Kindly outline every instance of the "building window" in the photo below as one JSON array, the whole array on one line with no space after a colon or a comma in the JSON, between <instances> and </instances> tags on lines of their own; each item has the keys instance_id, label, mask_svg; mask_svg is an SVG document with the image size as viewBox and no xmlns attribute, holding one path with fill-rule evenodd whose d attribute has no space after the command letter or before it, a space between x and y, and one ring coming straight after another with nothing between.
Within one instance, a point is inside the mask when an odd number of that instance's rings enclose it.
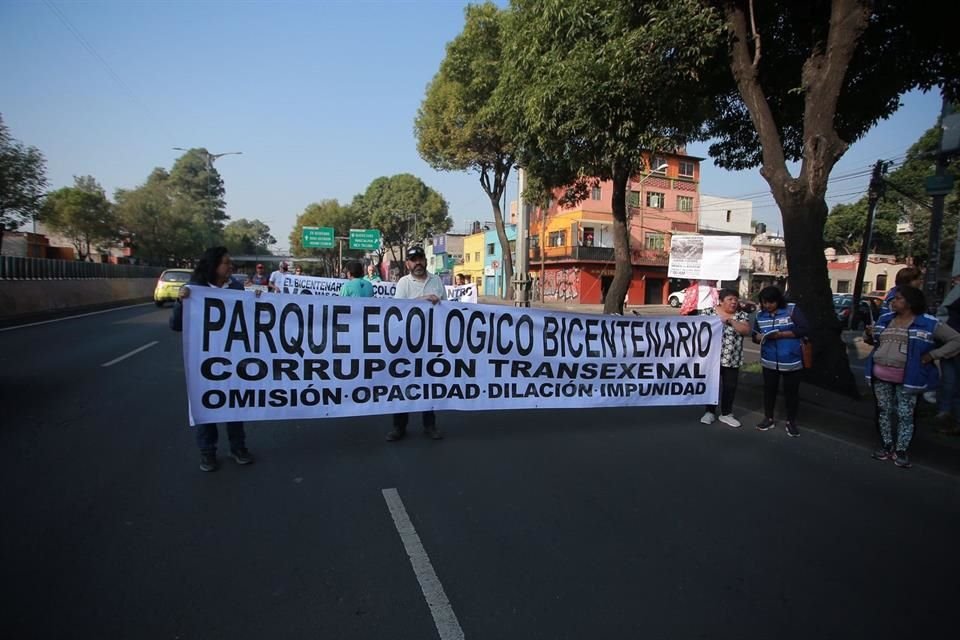
<instances>
[{"instance_id":1,"label":"building window","mask_svg":"<svg viewBox=\"0 0 960 640\"><path fill-rule=\"evenodd\" d=\"M837 293L841 294L850 293L850 289L851 281L847 280L841 280L837 282Z\"/></svg>"},{"instance_id":2,"label":"building window","mask_svg":"<svg viewBox=\"0 0 960 640\"><path fill-rule=\"evenodd\" d=\"M657 208L664 209L664 194L660 192L647 192L646 202L647 206L653 208Z\"/></svg>"},{"instance_id":3,"label":"building window","mask_svg":"<svg viewBox=\"0 0 960 640\"><path fill-rule=\"evenodd\" d=\"M680 161L679 166L679 176L683 177L692 178L694 177L695 165L693 162L685 161Z\"/></svg>"},{"instance_id":4,"label":"building window","mask_svg":"<svg viewBox=\"0 0 960 640\"><path fill-rule=\"evenodd\" d=\"M566 232L564 231L557 231L549 233L549 239L548 246L553 247L561 247L566 245L566 238L565 240Z\"/></svg>"},{"instance_id":5,"label":"building window","mask_svg":"<svg viewBox=\"0 0 960 640\"><path fill-rule=\"evenodd\" d=\"M468 263L472 260L470 260L470 255L468 252L465 256L464 262L467 263Z\"/></svg>"},{"instance_id":6,"label":"building window","mask_svg":"<svg viewBox=\"0 0 960 640\"><path fill-rule=\"evenodd\" d=\"M600 186L593 186L591 193L591 199L598 201L602 199L602 192Z\"/></svg>"},{"instance_id":7,"label":"building window","mask_svg":"<svg viewBox=\"0 0 960 640\"><path fill-rule=\"evenodd\" d=\"M631 190L629 193L628 202L629 206L634 207L640 207L640 192Z\"/></svg>"},{"instance_id":8,"label":"building window","mask_svg":"<svg viewBox=\"0 0 960 640\"><path fill-rule=\"evenodd\" d=\"M511 255L515 260L516 258L516 240L510 240L508 244L509 244L509 251Z\"/></svg>"},{"instance_id":9,"label":"building window","mask_svg":"<svg viewBox=\"0 0 960 640\"><path fill-rule=\"evenodd\" d=\"M488 244L487 245L487 255L494 255L495 253L495 245L494 243L490 243Z\"/></svg>"},{"instance_id":10,"label":"building window","mask_svg":"<svg viewBox=\"0 0 960 640\"><path fill-rule=\"evenodd\" d=\"M664 234L660 233L647 233L645 236L645 248L649 250L664 251Z\"/></svg>"},{"instance_id":11,"label":"building window","mask_svg":"<svg viewBox=\"0 0 960 640\"><path fill-rule=\"evenodd\" d=\"M693 197L685 196L677 196L677 207L678 211L687 212L693 212Z\"/></svg>"},{"instance_id":12,"label":"building window","mask_svg":"<svg viewBox=\"0 0 960 640\"><path fill-rule=\"evenodd\" d=\"M481 258L480 257L480 252L478 251L476 252L475 253L475 260L476 262L480 262Z\"/></svg>"},{"instance_id":13,"label":"building window","mask_svg":"<svg viewBox=\"0 0 960 640\"><path fill-rule=\"evenodd\" d=\"M658 156L654 156L652 162L651 173L662 175L666 175L666 168L667 163L665 158Z\"/></svg>"}]
</instances>

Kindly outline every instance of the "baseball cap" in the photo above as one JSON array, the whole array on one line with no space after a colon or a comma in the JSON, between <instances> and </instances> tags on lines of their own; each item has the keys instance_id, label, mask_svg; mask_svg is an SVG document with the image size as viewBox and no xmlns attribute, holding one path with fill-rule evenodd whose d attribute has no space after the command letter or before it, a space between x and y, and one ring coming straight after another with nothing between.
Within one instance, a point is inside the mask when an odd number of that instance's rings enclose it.
<instances>
[{"instance_id":1,"label":"baseball cap","mask_svg":"<svg viewBox=\"0 0 960 640\"><path fill-rule=\"evenodd\" d=\"M406 259L411 260L420 257L425 257L425 253L423 248L419 246L415 246L408 249L406 255Z\"/></svg>"}]
</instances>

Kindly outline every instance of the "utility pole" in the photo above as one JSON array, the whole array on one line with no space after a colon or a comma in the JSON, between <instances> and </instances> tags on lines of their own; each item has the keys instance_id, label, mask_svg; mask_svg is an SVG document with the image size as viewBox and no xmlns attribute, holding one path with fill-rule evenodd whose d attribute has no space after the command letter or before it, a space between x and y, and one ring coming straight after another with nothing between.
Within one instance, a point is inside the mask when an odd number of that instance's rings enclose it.
<instances>
[{"instance_id":1,"label":"utility pole","mask_svg":"<svg viewBox=\"0 0 960 640\"><path fill-rule=\"evenodd\" d=\"M529 215L522 195L525 188L525 172L523 168L518 168L518 208L517 215L516 268L514 275L515 298L515 307L530 307L529 292L529 251L528 247L529 227Z\"/></svg>"},{"instance_id":2,"label":"utility pole","mask_svg":"<svg viewBox=\"0 0 960 640\"><path fill-rule=\"evenodd\" d=\"M950 150L945 148L944 139L945 128L949 120L956 121L952 118L953 108L945 96L942 101L939 136L934 176L927 178L925 182L926 194L932 196L932 202L928 258L924 281L924 291L929 312L935 314L938 305L937 286L940 257L940 250L945 198L953 189L954 178L946 173L947 161ZM956 271L957 257L955 252L954 259L954 271Z\"/></svg>"},{"instance_id":3,"label":"utility pole","mask_svg":"<svg viewBox=\"0 0 960 640\"><path fill-rule=\"evenodd\" d=\"M883 179L883 175L886 170L886 165L882 160L878 160L874 166L869 187L868 198L868 211L863 240L854 286L851 311L849 317L849 328L853 329L859 307L866 267L868 260L877 205L886 188Z\"/></svg>"}]
</instances>

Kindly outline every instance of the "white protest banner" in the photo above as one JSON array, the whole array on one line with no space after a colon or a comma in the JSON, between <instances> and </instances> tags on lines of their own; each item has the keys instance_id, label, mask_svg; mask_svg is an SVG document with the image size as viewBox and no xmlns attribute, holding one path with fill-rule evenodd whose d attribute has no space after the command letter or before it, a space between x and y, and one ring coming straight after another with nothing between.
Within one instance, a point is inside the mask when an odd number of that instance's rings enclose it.
<instances>
[{"instance_id":1,"label":"white protest banner","mask_svg":"<svg viewBox=\"0 0 960 640\"><path fill-rule=\"evenodd\" d=\"M445 285L447 299L451 301L456 301L468 303L478 303L478 298L477 283L470 283L463 285Z\"/></svg>"},{"instance_id":2,"label":"white protest banner","mask_svg":"<svg viewBox=\"0 0 960 640\"><path fill-rule=\"evenodd\" d=\"M279 282L283 293L326 296L339 296L340 289L348 280L337 278L327 278L308 276L301 276L284 274ZM371 282L374 292L374 297L383 298L393 298L396 290L396 283L390 282Z\"/></svg>"},{"instance_id":3,"label":"white protest banner","mask_svg":"<svg viewBox=\"0 0 960 640\"><path fill-rule=\"evenodd\" d=\"M440 410L513 409L716 404L718 394L722 326L717 316L622 317L563 313L488 305L365 298L269 296L254 297L227 290L194 287L184 306L184 360L191 417L196 423L320 418Z\"/></svg>"},{"instance_id":4,"label":"white protest banner","mask_svg":"<svg viewBox=\"0 0 960 640\"><path fill-rule=\"evenodd\" d=\"M739 276L741 241L740 236L673 235L670 244L668 278L704 279L712 281L721 280L734 280Z\"/></svg>"}]
</instances>

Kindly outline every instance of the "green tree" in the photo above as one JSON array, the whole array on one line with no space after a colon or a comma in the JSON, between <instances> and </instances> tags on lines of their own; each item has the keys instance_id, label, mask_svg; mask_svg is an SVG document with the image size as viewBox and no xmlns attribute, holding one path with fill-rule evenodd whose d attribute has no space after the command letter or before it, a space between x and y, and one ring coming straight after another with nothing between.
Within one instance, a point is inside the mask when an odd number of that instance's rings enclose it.
<instances>
[{"instance_id":1,"label":"green tree","mask_svg":"<svg viewBox=\"0 0 960 640\"><path fill-rule=\"evenodd\" d=\"M269 226L258 219L249 220L243 218L229 222L224 229L224 239L225 245L232 254L246 254L269 255L269 246L276 243L276 239L271 235Z\"/></svg>"},{"instance_id":2,"label":"green tree","mask_svg":"<svg viewBox=\"0 0 960 640\"><path fill-rule=\"evenodd\" d=\"M827 217L824 230L824 246L835 248L840 254L856 254L861 250L868 209L866 199L854 203L836 205ZM870 253L897 254L899 247L896 228L900 216L892 206L880 206L875 217Z\"/></svg>"},{"instance_id":3,"label":"green tree","mask_svg":"<svg viewBox=\"0 0 960 640\"><path fill-rule=\"evenodd\" d=\"M419 155L434 169L445 171L474 171L478 173L480 183L490 201L503 257L504 280L509 284L513 277L513 258L505 228L503 211L500 204L514 158L514 147L511 134L506 127L503 105L496 93L503 65L503 23L506 13L491 2L480 5L468 5L465 10L465 24L463 30L447 47L446 55L437 74L427 88L426 95L415 120L415 131ZM507 286L504 297L512 297L513 289Z\"/></svg>"},{"instance_id":4,"label":"green tree","mask_svg":"<svg viewBox=\"0 0 960 640\"><path fill-rule=\"evenodd\" d=\"M208 246L212 246L217 243L206 244L209 233L201 203L193 202L176 194L170 183L170 175L164 168L156 168L143 185L131 190L118 189L115 194L116 206L121 227L130 235L135 254L139 259L160 264L176 264L195 259Z\"/></svg>"},{"instance_id":5,"label":"green tree","mask_svg":"<svg viewBox=\"0 0 960 640\"><path fill-rule=\"evenodd\" d=\"M356 216L351 207L342 205L335 198L308 205L297 218L289 237L292 256L319 258L321 262L320 273L327 276L338 276L343 265L339 265L340 247L336 245L330 249L303 248L302 243L302 227L326 227L333 228L336 237L348 237L350 228L359 228L365 225L363 218ZM344 245L344 259L362 257L362 251L351 251Z\"/></svg>"},{"instance_id":6,"label":"green tree","mask_svg":"<svg viewBox=\"0 0 960 640\"><path fill-rule=\"evenodd\" d=\"M200 228L196 229L200 244L206 247L222 243L223 237L224 222L228 217L225 211L225 188L222 178L214 165L215 158L205 148L194 148L186 152L176 160L169 174L169 187L172 191L173 197L185 204L194 205L204 222L204 233Z\"/></svg>"},{"instance_id":7,"label":"green tree","mask_svg":"<svg viewBox=\"0 0 960 640\"><path fill-rule=\"evenodd\" d=\"M92 176L88 176L74 177L74 186L62 188L49 194L46 199L41 212L41 219L53 229L67 236L75 248L80 261L90 260L92 249L99 249L103 243L114 241L119 237L119 229L113 206L108 200L103 189Z\"/></svg>"},{"instance_id":8,"label":"green tree","mask_svg":"<svg viewBox=\"0 0 960 640\"><path fill-rule=\"evenodd\" d=\"M824 199L831 170L848 148L878 121L898 109L900 95L914 87L930 88L941 84L952 97L960 86L960 52L950 28L906 0L814 0L802 3L784 0L755 3L750 0L704 0L704 6L721 9L730 40L724 55L729 73L710 78L717 107L707 131L718 140L709 149L718 166L740 170L759 166L783 217L792 296L803 305L813 328L815 371L809 378L831 388L856 392L833 312L826 264L822 254L828 209ZM799 172L794 176L787 162L799 162Z\"/></svg>"},{"instance_id":9,"label":"green tree","mask_svg":"<svg viewBox=\"0 0 960 640\"><path fill-rule=\"evenodd\" d=\"M371 228L380 230L384 246L390 250L393 262L402 262L404 250L412 244L422 242L425 237L447 232L452 226L452 221L448 215L448 205L441 194L426 185L418 178L410 174L400 174L388 177L380 177L372 181L364 193L355 196L350 208L357 220L362 220Z\"/></svg>"},{"instance_id":10,"label":"green tree","mask_svg":"<svg viewBox=\"0 0 960 640\"><path fill-rule=\"evenodd\" d=\"M14 139L0 116L0 246L2 242L4 230L15 230L23 223L37 216L40 210L47 185L45 160L42 154L37 148L25 145Z\"/></svg>"},{"instance_id":11,"label":"green tree","mask_svg":"<svg viewBox=\"0 0 960 640\"><path fill-rule=\"evenodd\" d=\"M506 104L512 105L511 122L521 149L520 163L549 186L564 186L578 175L611 180L616 272L603 306L606 313L621 313L632 273L626 194L628 181L644 169L644 158L653 152L675 150L698 131L705 115L706 100L696 89L705 64L710 61L723 29L718 14L691 0L514 0L506 22L507 46L503 57L508 63L501 86ZM581 197L585 190L571 191L571 196Z\"/></svg>"}]
</instances>

